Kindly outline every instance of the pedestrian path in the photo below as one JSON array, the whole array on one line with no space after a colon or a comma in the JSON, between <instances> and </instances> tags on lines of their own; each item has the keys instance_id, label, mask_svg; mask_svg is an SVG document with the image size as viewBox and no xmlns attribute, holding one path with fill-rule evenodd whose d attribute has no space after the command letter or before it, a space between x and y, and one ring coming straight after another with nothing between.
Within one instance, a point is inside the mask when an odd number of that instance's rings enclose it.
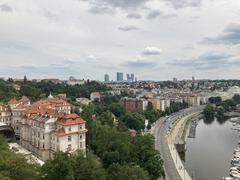
<instances>
[{"instance_id":1,"label":"pedestrian path","mask_svg":"<svg viewBox=\"0 0 240 180\"><path fill-rule=\"evenodd\" d=\"M174 162L177 170L182 180L192 180L192 178L188 173L185 167L185 166L182 161L177 151L176 150L175 146L172 144L168 144L169 149Z\"/></svg>"}]
</instances>

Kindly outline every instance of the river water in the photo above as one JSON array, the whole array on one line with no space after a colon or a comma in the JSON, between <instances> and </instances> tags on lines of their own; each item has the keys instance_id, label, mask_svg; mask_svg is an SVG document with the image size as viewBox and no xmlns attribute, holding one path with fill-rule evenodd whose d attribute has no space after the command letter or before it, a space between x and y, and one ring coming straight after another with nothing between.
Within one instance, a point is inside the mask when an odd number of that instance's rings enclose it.
<instances>
[{"instance_id":1,"label":"river water","mask_svg":"<svg viewBox=\"0 0 240 180\"><path fill-rule=\"evenodd\" d=\"M224 177L229 176L230 161L233 157L233 152L234 148L238 147L239 134L236 130L232 130L234 127L230 121L220 122L216 120L210 123L205 123L202 119L198 124L196 130L196 138L188 138L186 143L187 147L187 150L185 154L185 158L186 168L191 176L193 176L193 180L220 180Z\"/></svg>"}]
</instances>

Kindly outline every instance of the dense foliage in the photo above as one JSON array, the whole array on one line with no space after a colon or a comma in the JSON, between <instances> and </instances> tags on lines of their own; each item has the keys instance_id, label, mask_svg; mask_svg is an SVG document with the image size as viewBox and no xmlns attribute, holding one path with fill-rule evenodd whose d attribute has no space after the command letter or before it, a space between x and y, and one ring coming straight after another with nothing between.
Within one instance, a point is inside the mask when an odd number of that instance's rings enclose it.
<instances>
[{"instance_id":1,"label":"dense foliage","mask_svg":"<svg viewBox=\"0 0 240 180\"><path fill-rule=\"evenodd\" d=\"M225 117L224 113L235 110L237 105L239 105L240 103L240 95L234 95L232 99L228 99L224 101L223 102L221 97L213 97L209 98L209 102L212 104L207 105L203 112L205 119L206 122L212 122L212 119L213 121L215 116L218 120L223 120Z\"/></svg>"},{"instance_id":2,"label":"dense foliage","mask_svg":"<svg viewBox=\"0 0 240 180\"><path fill-rule=\"evenodd\" d=\"M23 96L28 96L31 100L35 101L41 98L46 97L51 93L54 94L62 93L66 93L70 100L75 100L75 98L81 97L85 97L89 98L91 92L98 91L105 91L109 90L106 86L100 83L93 81L88 81L83 85L76 85L72 86L65 83L57 84L47 81L36 82L32 81L27 81L27 79L26 79L22 82L13 82L10 78L8 81L0 80L0 101L7 101L14 97L17 98ZM13 87L15 86L19 86L20 90L18 91Z\"/></svg>"},{"instance_id":3,"label":"dense foliage","mask_svg":"<svg viewBox=\"0 0 240 180\"><path fill-rule=\"evenodd\" d=\"M11 98L18 97L19 97L19 93L15 90L11 82L6 81L2 80L0 80L0 102L5 102L11 99Z\"/></svg>"},{"instance_id":4,"label":"dense foliage","mask_svg":"<svg viewBox=\"0 0 240 180\"><path fill-rule=\"evenodd\" d=\"M0 136L0 179L3 180L36 180L38 177L39 167L32 164L28 164L26 159L22 155L16 154L10 151L6 141L5 141L3 137Z\"/></svg>"},{"instance_id":5,"label":"dense foliage","mask_svg":"<svg viewBox=\"0 0 240 180\"><path fill-rule=\"evenodd\" d=\"M89 153L85 158L81 153L80 153L76 155L71 155L64 153L60 152L56 154L54 159L52 160L47 161L43 166L41 170L40 179L45 180L98 180L106 180L107 178L107 174L103 167L102 166L101 162L97 159L97 157Z\"/></svg>"}]
</instances>

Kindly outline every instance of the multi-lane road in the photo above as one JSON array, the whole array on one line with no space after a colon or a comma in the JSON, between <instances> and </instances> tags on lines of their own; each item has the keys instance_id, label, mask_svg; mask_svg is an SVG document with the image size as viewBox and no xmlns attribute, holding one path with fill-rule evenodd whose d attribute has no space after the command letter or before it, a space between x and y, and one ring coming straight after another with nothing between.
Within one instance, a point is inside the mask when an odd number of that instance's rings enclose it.
<instances>
[{"instance_id":1,"label":"multi-lane road","mask_svg":"<svg viewBox=\"0 0 240 180\"><path fill-rule=\"evenodd\" d=\"M187 114L191 114L195 112L201 111L204 108L202 106L191 108L190 108L183 110L168 117L163 117L158 120L152 129L151 133L152 133L155 138L155 148L160 151L161 156L164 162L164 166L166 177L167 180L180 180L182 179L180 175L179 174L173 159L171 155L169 147L167 143L167 135L172 132L171 131L172 127L173 127L175 122L180 118L187 115Z\"/></svg>"}]
</instances>

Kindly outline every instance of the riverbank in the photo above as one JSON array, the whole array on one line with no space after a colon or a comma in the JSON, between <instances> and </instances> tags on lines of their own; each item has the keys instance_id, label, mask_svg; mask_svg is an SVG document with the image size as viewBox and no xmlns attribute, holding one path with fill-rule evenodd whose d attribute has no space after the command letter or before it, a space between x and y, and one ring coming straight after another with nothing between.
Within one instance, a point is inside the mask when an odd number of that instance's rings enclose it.
<instances>
[{"instance_id":1,"label":"riverbank","mask_svg":"<svg viewBox=\"0 0 240 180\"><path fill-rule=\"evenodd\" d=\"M170 150L171 155L173 159L177 170L182 179L187 180L192 180L192 178L187 171L184 164L181 159L179 154L176 148L176 145L183 145L181 146L185 147L185 140L188 129L185 129L190 127L189 125L191 121L197 117L202 112L196 112L189 115L179 118L176 121L170 133L167 138L168 146ZM181 138L185 137L184 138L184 139Z\"/></svg>"}]
</instances>

